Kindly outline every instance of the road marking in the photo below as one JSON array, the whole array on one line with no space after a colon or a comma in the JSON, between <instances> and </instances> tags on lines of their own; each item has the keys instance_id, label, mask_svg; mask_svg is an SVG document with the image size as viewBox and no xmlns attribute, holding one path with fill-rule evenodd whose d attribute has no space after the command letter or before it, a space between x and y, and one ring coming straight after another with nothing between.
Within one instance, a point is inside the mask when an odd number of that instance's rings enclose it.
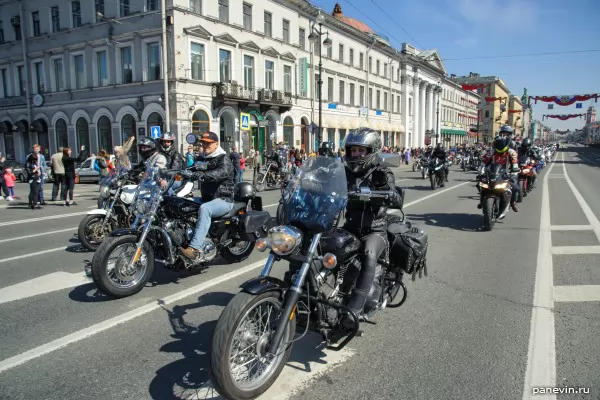
<instances>
[{"instance_id":1,"label":"road marking","mask_svg":"<svg viewBox=\"0 0 600 400\"><path fill-rule=\"evenodd\" d=\"M565 286L554 286L554 302L595 302L600 301L600 285L569 285Z\"/></svg>"},{"instance_id":2,"label":"road marking","mask_svg":"<svg viewBox=\"0 0 600 400\"><path fill-rule=\"evenodd\" d=\"M91 279L86 276L85 272L74 273L70 273L59 271L36 278L20 283L6 287L0 289L0 304L18 300L63 289L74 287L91 282Z\"/></svg>"},{"instance_id":3,"label":"road marking","mask_svg":"<svg viewBox=\"0 0 600 400\"><path fill-rule=\"evenodd\" d=\"M574 231L589 230L593 230L593 227L590 225L552 225L551 228L552 231Z\"/></svg>"},{"instance_id":4,"label":"road marking","mask_svg":"<svg viewBox=\"0 0 600 400\"><path fill-rule=\"evenodd\" d=\"M18 256L2 259L0 259L0 263L4 263L17 260L31 257L54 252L67 250L68 249L73 248L80 247L80 245L73 245L69 246L63 246L51 249L44 250L40 250L42 251L37 250L33 253L30 253Z\"/></svg>"},{"instance_id":5,"label":"road marking","mask_svg":"<svg viewBox=\"0 0 600 400\"><path fill-rule=\"evenodd\" d=\"M600 254L600 246L553 246L551 250L552 250L552 254L557 255L566 255L589 254Z\"/></svg>"},{"instance_id":6,"label":"road marking","mask_svg":"<svg viewBox=\"0 0 600 400\"><path fill-rule=\"evenodd\" d=\"M533 304L530 328L527 363L522 400L533 399L533 387L552 387L556 385L556 365L555 324L553 312L554 307L553 294L553 262L551 253L550 204L550 198L548 184L548 179L554 164L553 162L543 179L542 193L541 214L539 232L538 249ZM535 400L556 400L554 393L547 395L536 395Z\"/></svg>"},{"instance_id":7,"label":"road marking","mask_svg":"<svg viewBox=\"0 0 600 400\"><path fill-rule=\"evenodd\" d=\"M155 303L150 303L120 315L98 323L47 343L39 346L7 359L0 361L0 373L32 360L40 357L67 346L126 322L189 296L197 294L223 282L237 277L241 275L263 267L266 259L266 257L254 263L203 283L194 286L159 300ZM404 205L404 209L428 199L472 182L465 182L455 186L435 192L423 198L415 200ZM62 248L48 250L45 252L57 251ZM18 257L21 258L28 257L29 255ZM36 255L42 253L37 251Z\"/></svg>"},{"instance_id":8,"label":"road marking","mask_svg":"<svg viewBox=\"0 0 600 400\"><path fill-rule=\"evenodd\" d=\"M54 230L54 231L35 234L28 235L24 236L16 237L6 239L2 239L1 238L0 243L2 243L19 240L48 235L52 235L52 234L70 231L72 231L78 228L79 227L70 227L72 228L67 228L59 230Z\"/></svg>"},{"instance_id":9,"label":"road marking","mask_svg":"<svg viewBox=\"0 0 600 400\"><path fill-rule=\"evenodd\" d=\"M88 211L83 211L81 212L71 213L54 215L43 217L26 219L22 220L4 222L0 223L0 227L14 225L29 223L47 220L57 219L69 217L82 215L87 214ZM92 208L96 208L95 206Z\"/></svg>"}]
</instances>

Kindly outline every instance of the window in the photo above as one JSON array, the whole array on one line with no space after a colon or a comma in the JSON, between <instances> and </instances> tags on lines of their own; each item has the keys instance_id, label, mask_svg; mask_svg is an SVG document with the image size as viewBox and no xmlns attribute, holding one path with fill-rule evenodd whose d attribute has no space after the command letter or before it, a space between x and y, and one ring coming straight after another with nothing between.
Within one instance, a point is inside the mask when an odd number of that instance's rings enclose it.
<instances>
[{"instance_id":1,"label":"window","mask_svg":"<svg viewBox=\"0 0 600 400\"><path fill-rule=\"evenodd\" d=\"M25 96L26 94L26 82L24 74L24 67L24 65L17 66L17 82L19 86L17 91L19 94L19 96Z\"/></svg>"},{"instance_id":2,"label":"window","mask_svg":"<svg viewBox=\"0 0 600 400\"><path fill-rule=\"evenodd\" d=\"M202 0L190 0L189 3L189 7L190 11L198 14L202 14Z\"/></svg>"},{"instance_id":3,"label":"window","mask_svg":"<svg viewBox=\"0 0 600 400\"><path fill-rule=\"evenodd\" d=\"M148 71L147 80L151 81L160 79L161 67L159 42L147 43L147 65Z\"/></svg>"},{"instance_id":4,"label":"window","mask_svg":"<svg viewBox=\"0 0 600 400\"><path fill-rule=\"evenodd\" d=\"M289 21L284 19L283 22L283 39L284 43L289 44L290 42L290 33L289 28L290 30Z\"/></svg>"},{"instance_id":5,"label":"window","mask_svg":"<svg viewBox=\"0 0 600 400\"><path fill-rule=\"evenodd\" d=\"M361 51L361 53L359 53L359 69L363 70L364 68L364 55Z\"/></svg>"},{"instance_id":6,"label":"window","mask_svg":"<svg viewBox=\"0 0 600 400\"><path fill-rule=\"evenodd\" d=\"M98 86L108 86L108 74L107 55L107 51L100 51L96 53L96 82Z\"/></svg>"},{"instance_id":7,"label":"window","mask_svg":"<svg viewBox=\"0 0 600 400\"><path fill-rule=\"evenodd\" d=\"M365 105L366 104L365 99L365 87L361 85L359 89L359 104L361 107Z\"/></svg>"},{"instance_id":8,"label":"window","mask_svg":"<svg viewBox=\"0 0 600 400\"><path fill-rule=\"evenodd\" d=\"M343 63L344 61L344 48L343 44L340 43L339 46L339 62Z\"/></svg>"},{"instance_id":9,"label":"window","mask_svg":"<svg viewBox=\"0 0 600 400\"><path fill-rule=\"evenodd\" d=\"M5 41L3 25L3 21L0 21L0 44L3 44Z\"/></svg>"},{"instance_id":10,"label":"window","mask_svg":"<svg viewBox=\"0 0 600 400\"><path fill-rule=\"evenodd\" d=\"M321 40L314 42L313 47L314 45L314 53L316 56L320 56L321 54Z\"/></svg>"},{"instance_id":11,"label":"window","mask_svg":"<svg viewBox=\"0 0 600 400\"><path fill-rule=\"evenodd\" d=\"M60 29L60 19L59 8L58 6L55 6L51 7L51 14L52 32L55 33L59 31Z\"/></svg>"},{"instance_id":12,"label":"window","mask_svg":"<svg viewBox=\"0 0 600 400\"><path fill-rule=\"evenodd\" d=\"M341 104L345 104L345 82L341 80L339 82L339 101L337 101Z\"/></svg>"},{"instance_id":13,"label":"window","mask_svg":"<svg viewBox=\"0 0 600 400\"><path fill-rule=\"evenodd\" d=\"M485 118L489 118L489 110L486 110L485 113Z\"/></svg>"},{"instance_id":14,"label":"window","mask_svg":"<svg viewBox=\"0 0 600 400\"><path fill-rule=\"evenodd\" d=\"M218 5L219 3L219 20L224 23L229 23L229 0L219 0Z\"/></svg>"},{"instance_id":15,"label":"window","mask_svg":"<svg viewBox=\"0 0 600 400\"><path fill-rule=\"evenodd\" d=\"M390 112L394 112L395 108L394 107L395 104L394 103L395 98L393 94L392 94L390 99L391 101L390 108ZM387 93L385 95L387 98Z\"/></svg>"},{"instance_id":16,"label":"window","mask_svg":"<svg viewBox=\"0 0 600 400\"><path fill-rule=\"evenodd\" d=\"M64 119L61 118L56 121L55 127L55 131L57 143L57 148L62 147L68 147L68 140L67 125Z\"/></svg>"},{"instance_id":17,"label":"window","mask_svg":"<svg viewBox=\"0 0 600 400\"><path fill-rule=\"evenodd\" d=\"M376 75L380 75L380 61L378 60L376 60Z\"/></svg>"},{"instance_id":18,"label":"window","mask_svg":"<svg viewBox=\"0 0 600 400\"><path fill-rule=\"evenodd\" d=\"M409 110L409 115L413 115L412 108L412 101L413 99L409 97L409 103L408 108L409 108L408 112Z\"/></svg>"},{"instance_id":19,"label":"window","mask_svg":"<svg viewBox=\"0 0 600 400\"><path fill-rule=\"evenodd\" d=\"M396 81L400 81L401 77L401 75L400 68L397 69L397 74Z\"/></svg>"},{"instance_id":20,"label":"window","mask_svg":"<svg viewBox=\"0 0 600 400\"><path fill-rule=\"evenodd\" d=\"M159 10L159 0L147 0L146 5L147 6L146 9L148 11L154 11Z\"/></svg>"},{"instance_id":21,"label":"window","mask_svg":"<svg viewBox=\"0 0 600 400\"><path fill-rule=\"evenodd\" d=\"M328 79L328 101L333 102L334 100L334 78L330 77Z\"/></svg>"},{"instance_id":22,"label":"window","mask_svg":"<svg viewBox=\"0 0 600 400\"><path fill-rule=\"evenodd\" d=\"M191 79L203 81L204 79L203 71L204 59L204 45L199 43L191 43L191 67L190 65L191 73Z\"/></svg>"},{"instance_id":23,"label":"window","mask_svg":"<svg viewBox=\"0 0 600 400\"><path fill-rule=\"evenodd\" d=\"M133 72L132 47L124 47L120 49L121 74L121 83L126 84L133 82Z\"/></svg>"},{"instance_id":24,"label":"window","mask_svg":"<svg viewBox=\"0 0 600 400\"><path fill-rule=\"evenodd\" d=\"M63 77L63 60L59 58L60 59L57 59L53 60L53 70L52 72L54 76L54 91L61 91L65 90L65 87Z\"/></svg>"},{"instance_id":25,"label":"window","mask_svg":"<svg viewBox=\"0 0 600 400\"><path fill-rule=\"evenodd\" d=\"M388 93L386 92L384 92L384 97L383 110L385 111L389 111L388 104Z\"/></svg>"},{"instance_id":26,"label":"window","mask_svg":"<svg viewBox=\"0 0 600 400\"><path fill-rule=\"evenodd\" d=\"M327 58L332 59L332 51L333 47L332 45L327 48Z\"/></svg>"},{"instance_id":27,"label":"window","mask_svg":"<svg viewBox=\"0 0 600 400\"><path fill-rule=\"evenodd\" d=\"M284 92L288 93L292 93L292 67L285 64L284 69Z\"/></svg>"},{"instance_id":28,"label":"window","mask_svg":"<svg viewBox=\"0 0 600 400\"><path fill-rule=\"evenodd\" d=\"M130 13L130 0L120 0L120 16L123 17L128 16Z\"/></svg>"},{"instance_id":29,"label":"window","mask_svg":"<svg viewBox=\"0 0 600 400\"><path fill-rule=\"evenodd\" d=\"M315 80L314 78L315 87L315 91L314 93L316 94L315 98L317 99L321 98L321 94L319 90L319 86L318 81L319 83L320 78L319 74L315 74Z\"/></svg>"},{"instance_id":30,"label":"window","mask_svg":"<svg viewBox=\"0 0 600 400\"><path fill-rule=\"evenodd\" d=\"M97 23L103 21L105 16L104 5L104 0L95 0L95 20Z\"/></svg>"},{"instance_id":31,"label":"window","mask_svg":"<svg viewBox=\"0 0 600 400\"><path fill-rule=\"evenodd\" d=\"M275 62L266 60L265 63L265 88L268 89L274 89L274 63Z\"/></svg>"},{"instance_id":32,"label":"window","mask_svg":"<svg viewBox=\"0 0 600 400\"><path fill-rule=\"evenodd\" d=\"M384 63L383 71L383 75L386 79L388 75L387 76L388 64L386 63Z\"/></svg>"},{"instance_id":33,"label":"window","mask_svg":"<svg viewBox=\"0 0 600 400\"><path fill-rule=\"evenodd\" d=\"M35 11L31 13L32 18L32 22L33 36L40 36L41 32L40 30L40 26L39 11Z\"/></svg>"},{"instance_id":34,"label":"window","mask_svg":"<svg viewBox=\"0 0 600 400\"><path fill-rule=\"evenodd\" d=\"M373 68L372 57L369 57L369 63L368 67L369 71L367 72L371 73L373 72Z\"/></svg>"},{"instance_id":35,"label":"window","mask_svg":"<svg viewBox=\"0 0 600 400\"><path fill-rule=\"evenodd\" d=\"M229 82L231 79L231 52L223 49L219 49L219 64L220 78L220 82Z\"/></svg>"},{"instance_id":36,"label":"window","mask_svg":"<svg viewBox=\"0 0 600 400\"><path fill-rule=\"evenodd\" d=\"M2 97L5 98L9 97L8 78L7 74L7 70L5 67L4 69L0 69L0 82L2 85Z\"/></svg>"},{"instance_id":37,"label":"window","mask_svg":"<svg viewBox=\"0 0 600 400\"><path fill-rule=\"evenodd\" d=\"M376 93L376 108L377 110L381 110L381 100L380 102L381 97L380 94L381 96L380 90L377 90Z\"/></svg>"},{"instance_id":38,"label":"window","mask_svg":"<svg viewBox=\"0 0 600 400\"><path fill-rule=\"evenodd\" d=\"M74 76L75 80L75 89L82 89L86 86L85 79L84 57L81 53L81 55L77 55L73 56L73 70L75 74Z\"/></svg>"},{"instance_id":39,"label":"window","mask_svg":"<svg viewBox=\"0 0 600 400\"><path fill-rule=\"evenodd\" d=\"M77 0L71 2L72 18L72 27L75 28L79 27L82 25L81 20L81 11L80 2L81 1Z\"/></svg>"},{"instance_id":40,"label":"window","mask_svg":"<svg viewBox=\"0 0 600 400\"><path fill-rule=\"evenodd\" d=\"M369 88L369 94L368 105L371 110L373 107L373 92L372 88Z\"/></svg>"},{"instance_id":41,"label":"window","mask_svg":"<svg viewBox=\"0 0 600 400\"><path fill-rule=\"evenodd\" d=\"M270 37L272 37L272 14L268 12L264 12L264 32L265 36Z\"/></svg>"},{"instance_id":42,"label":"window","mask_svg":"<svg viewBox=\"0 0 600 400\"><path fill-rule=\"evenodd\" d=\"M400 113L400 108L401 100L400 95L395 96L397 97L396 106L396 112L399 113Z\"/></svg>"},{"instance_id":43,"label":"window","mask_svg":"<svg viewBox=\"0 0 600 400\"><path fill-rule=\"evenodd\" d=\"M351 105L355 105L355 85L354 83L350 83L349 86L349 97L350 95L349 102L347 102Z\"/></svg>"},{"instance_id":44,"label":"window","mask_svg":"<svg viewBox=\"0 0 600 400\"><path fill-rule=\"evenodd\" d=\"M16 41L20 41L22 39L21 34L21 29L20 22L17 24L13 24L13 27L15 35L15 39ZM20 17L18 16L13 17L13 19L20 21Z\"/></svg>"},{"instance_id":45,"label":"window","mask_svg":"<svg viewBox=\"0 0 600 400\"><path fill-rule=\"evenodd\" d=\"M250 89L254 88L254 57L246 55L244 55L244 86L246 89Z\"/></svg>"},{"instance_id":46,"label":"window","mask_svg":"<svg viewBox=\"0 0 600 400\"><path fill-rule=\"evenodd\" d=\"M243 3L243 23L244 29L251 30L252 30L252 5L251 5L247 3Z\"/></svg>"},{"instance_id":47,"label":"window","mask_svg":"<svg viewBox=\"0 0 600 400\"><path fill-rule=\"evenodd\" d=\"M306 36L305 29L301 28L299 28L299 47L303 50L305 50L306 43L306 39L305 34Z\"/></svg>"},{"instance_id":48,"label":"window","mask_svg":"<svg viewBox=\"0 0 600 400\"><path fill-rule=\"evenodd\" d=\"M40 62L34 62L35 85L33 89L35 94L41 93L45 91L45 87L44 72L43 62L39 61Z\"/></svg>"},{"instance_id":49,"label":"window","mask_svg":"<svg viewBox=\"0 0 600 400\"><path fill-rule=\"evenodd\" d=\"M353 49L349 49L349 64L352 66L354 66L354 51Z\"/></svg>"}]
</instances>

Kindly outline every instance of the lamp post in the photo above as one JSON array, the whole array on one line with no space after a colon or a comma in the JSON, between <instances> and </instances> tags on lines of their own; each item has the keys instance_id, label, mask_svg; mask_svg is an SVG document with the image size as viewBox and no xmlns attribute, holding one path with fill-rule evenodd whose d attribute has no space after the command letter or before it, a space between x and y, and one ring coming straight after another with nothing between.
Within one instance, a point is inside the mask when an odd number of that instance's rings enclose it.
<instances>
[{"instance_id":1,"label":"lamp post","mask_svg":"<svg viewBox=\"0 0 600 400\"><path fill-rule=\"evenodd\" d=\"M439 126L439 95L437 96L436 115L436 128L435 132L436 142L436 146L439 142L440 133Z\"/></svg>"},{"instance_id":2,"label":"lamp post","mask_svg":"<svg viewBox=\"0 0 600 400\"><path fill-rule=\"evenodd\" d=\"M312 25L312 30L308 37L309 41L311 41L315 47L325 33L327 35L326 39L322 43L324 48L327 49L332 46L332 42L328 35L328 31L323 31L323 23L325 18L320 12L316 19L316 23ZM319 104L318 117L319 123L318 144L322 143L322 86L323 82L322 77L322 54L323 50L321 47L319 53L318 76L318 98ZM318 30L316 26L318 23Z\"/></svg>"}]
</instances>

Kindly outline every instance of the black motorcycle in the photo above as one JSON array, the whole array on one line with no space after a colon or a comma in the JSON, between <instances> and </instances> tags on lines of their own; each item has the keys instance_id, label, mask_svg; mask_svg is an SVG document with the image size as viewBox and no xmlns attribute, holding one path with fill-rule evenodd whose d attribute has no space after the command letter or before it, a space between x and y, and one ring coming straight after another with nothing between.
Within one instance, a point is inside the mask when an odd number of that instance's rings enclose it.
<instances>
[{"instance_id":1,"label":"black motorcycle","mask_svg":"<svg viewBox=\"0 0 600 400\"><path fill-rule=\"evenodd\" d=\"M256 249L270 252L260 276L244 283L241 290L224 309L214 330L210 357L212 382L217 391L226 399L254 399L264 392L274 383L290 356L297 328L304 334L309 330L320 333L330 349L340 350L359 333L359 317L346 306L348 298L360 271L359 251L361 242L359 238L338 226L349 195L368 202L377 199L385 203L390 196L390 191L374 192L364 189L356 193L348 193L345 170L342 163L331 158L319 156L308 160L291 180L285 191L285 208L288 224L269 229L268 238L256 240ZM404 303L408 292L402 280L404 272L420 275L425 266L427 237L423 232L402 223L403 217L390 226L386 238L389 242L389 248L379 260L374 281L364 310L366 321L376 312L387 307L398 307ZM270 276L274 261L286 260L290 267L283 280ZM353 322L352 328L345 327L341 320L348 314ZM396 187L397 192L403 197L404 190Z\"/></svg>"},{"instance_id":2,"label":"black motorcycle","mask_svg":"<svg viewBox=\"0 0 600 400\"><path fill-rule=\"evenodd\" d=\"M233 207L229 213L212 221L207 237L203 245L203 254L201 258L192 261L179 254L178 248L188 245L192 239L197 221L200 203L192 199L171 195L160 183L162 174L155 168L148 168L140 185L142 188L134 206L136 220L131 228L114 230L102 243L94 254L91 267L93 280L103 292L118 298L130 296L142 290L153 274L155 261L162 263L168 268L178 271L206 268L207 264L219 255L230 263L240 262L247 258L253 250L256 239L267 232L271 218L268 212L262 210L262 199L258 197L252 184L247 182L237 183ZM176 177L172 177L165 187L170 187Z\"/></svg>"},{"instance_id":3,"label":"black motorcycle","mask_svg":"<svg viewBox=\"0 0 600 400\"><path fill-rule=\"evenodd\" d=\"M479 190L482 201L482 207L484 219L484 230L491 231L495 223L500 216L508 211L512 194L511 183L505 167L498 163L492 163L485 168L483 173L480 177L477 185Z\"/></svg>"},{"instance_id":4,"label":"black motorcycle","mask_svg":"<svg viewBox=\"0 0 600 400\"><path fill-rule=\"evenodd\" d=\"M435 157L429 159L428 168L428 172L430 181L431 189L434 190L438 187L443 187L445 184L445 180L444 173L445 163L439 158Z\"/></svg>"}]
</instances>

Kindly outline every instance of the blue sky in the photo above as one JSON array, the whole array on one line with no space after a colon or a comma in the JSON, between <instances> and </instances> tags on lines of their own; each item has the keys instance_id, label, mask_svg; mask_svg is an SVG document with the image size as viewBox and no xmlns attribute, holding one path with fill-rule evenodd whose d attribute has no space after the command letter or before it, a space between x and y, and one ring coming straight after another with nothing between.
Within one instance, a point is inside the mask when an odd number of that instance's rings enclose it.
<instances>
[{"instance_id":1,"label":"blue sky","mask_svg":"<svg viewBox=\"0 0 600 400\"><path fill-rule=\"evenodd\" d=\"M366 23L375 31L389 37L393 45L399 48L404 41L420 49L437 49L444 62L448 74L466 75L470 72L499 76L506 84L513 94L522 95L524 86L528 88L528 95L566 95L600 93L600 51L566 54L573 51L600 50L600 0L405 0L339 0L344 15L358 19ZM554 104L554 110L548 110L548 103L538 102L534 109L536 119L541 119L543 114L578 114L586 111L589 105L595 105L600 112L600 103L588 102L583 103L583 111L572 106L562 107ZM581 128L585 120L577 118L562 122L556 119L546 119L544 123L559 130ZM330 14L337 0L310 0ZM490 57L520 55L515 57L493 58ZM540 53L564 53L560 54L532 55Z\"/></svg>"}]
</instances>

